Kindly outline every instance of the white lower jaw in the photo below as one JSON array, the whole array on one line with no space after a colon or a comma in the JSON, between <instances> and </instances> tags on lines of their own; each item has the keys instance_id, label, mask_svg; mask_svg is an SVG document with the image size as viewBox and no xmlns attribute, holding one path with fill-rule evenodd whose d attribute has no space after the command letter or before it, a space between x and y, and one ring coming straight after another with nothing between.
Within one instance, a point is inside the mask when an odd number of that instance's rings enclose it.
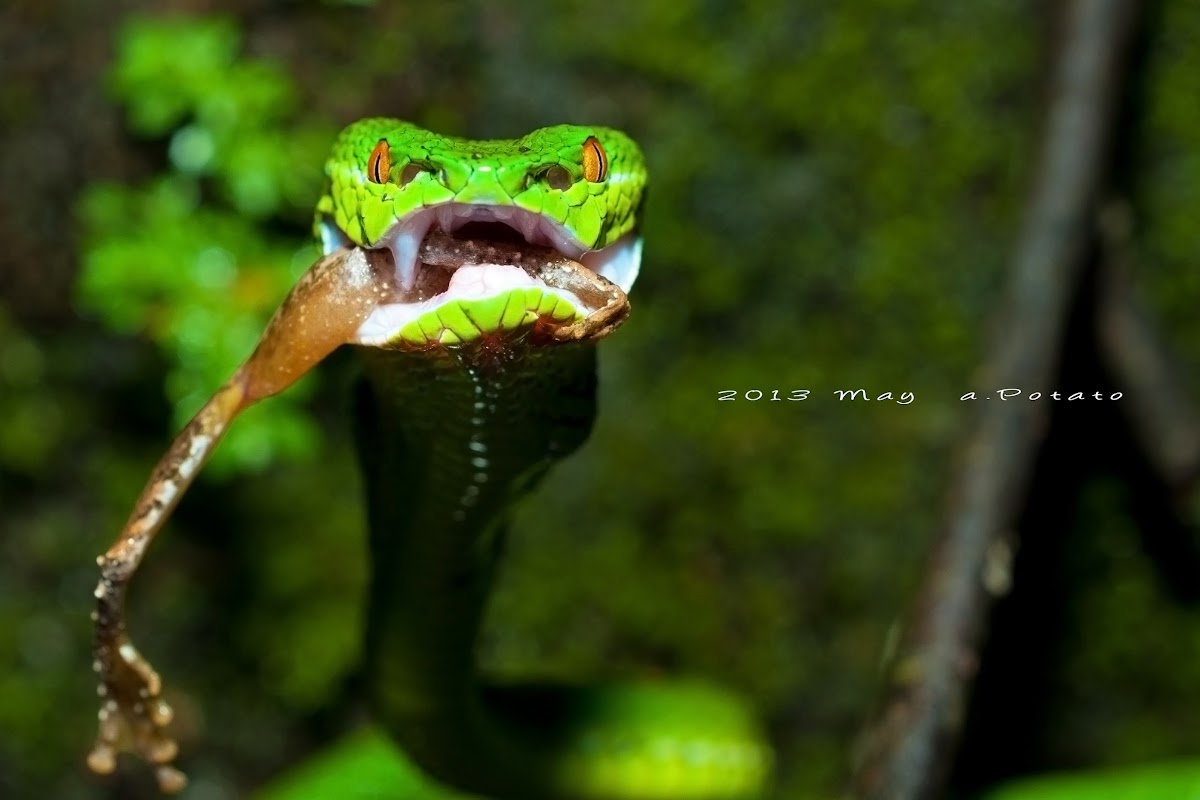
<instances>
[{"instance_id":1,"label":"white lower jaw","mask_svg":"<svg viewBox=\"0 0 1200 800\"><path fill-rule=\"evenodd\" d=\"M392 341L404 325L449 302L462 299L475 300L496 296L515 289L537 288L568 301L583 314L590 314L595 310L570 291L550 287L516 266L486 264L461 267L453 273L448 287L445 291L426 300L412 303L385 304L376 307L356 332L354 342L358 344L380 346Z\"/></svg>"}]
</instances>

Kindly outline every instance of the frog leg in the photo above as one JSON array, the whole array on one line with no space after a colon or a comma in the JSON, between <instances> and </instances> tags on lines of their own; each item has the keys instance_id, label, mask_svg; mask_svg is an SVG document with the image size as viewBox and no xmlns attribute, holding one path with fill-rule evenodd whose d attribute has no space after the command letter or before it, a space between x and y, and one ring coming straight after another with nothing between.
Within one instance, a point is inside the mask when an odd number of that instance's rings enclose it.
<instances>
[{"instance_id":1,"label":"frog leg","mask_svg":"<svg viewBox=\"0 0 1200 800\"><path fill-rule=\"evenodd\" d=\"M127 586L149 545L236 415L253 403L287 388L341 344L349 342L372 309L394 291L389 267L374 265L371 252L344 248L321 258L302 276L272 318L252 355L184 427L157 465L117 540L97 561L102 575L95 591L93 665L100 678L99 733L87 760L91 770L102 775L114 771L117 751L125 745L155 766L160 790L175 794L186 785L185 775L171 765L179 748L166 731L173 713L161 696L161 679L132 643L125 627L124 600Z\"/></svg>"}]
</instances>

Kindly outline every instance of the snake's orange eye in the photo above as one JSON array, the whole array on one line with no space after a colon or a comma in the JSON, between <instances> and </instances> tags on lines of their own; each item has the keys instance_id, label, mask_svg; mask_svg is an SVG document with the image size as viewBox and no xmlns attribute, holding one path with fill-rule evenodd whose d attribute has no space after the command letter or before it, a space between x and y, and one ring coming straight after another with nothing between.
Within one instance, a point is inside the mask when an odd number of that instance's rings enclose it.
<instances>
[{"instance_id":1,"label":"snake's orange eye","mask_svg":"<svg viewBox=\"0 0 1200 800\"><path fill-rule=\"evenodd\" d=\"M375 183L385 183L388 179L391 167L390 158L390 149L386 139L380 139L370 155L368 161L368 179Z\"/></svg>"},{"instance_id":2,"label":"snake's orange eye","mask_svg":"<svg viewBox=\"0 0 1200 800\"><path fill-rule=\"evenodd\" d=\"M584 178L590 182L598 182L604 180L608 172L608 157L598 139L594 136L588 136L583 145L582 163Z\"/></svg>"}]
</instances>

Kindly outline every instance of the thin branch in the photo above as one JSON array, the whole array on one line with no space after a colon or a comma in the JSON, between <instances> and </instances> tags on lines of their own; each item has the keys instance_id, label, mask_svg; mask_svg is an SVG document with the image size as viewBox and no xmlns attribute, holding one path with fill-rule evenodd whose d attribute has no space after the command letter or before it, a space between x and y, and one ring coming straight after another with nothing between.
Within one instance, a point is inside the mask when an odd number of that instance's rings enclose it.
<instances>
[{"instance_id":1,"label":"thin branch","mask_svg":"<svg viewBox=\"0 0 1200 800\"><path fill-rule=\"evenodd\" d=\"M1048 404L999 398L995 390L1014 387L1027 392L1047 390L1061 359L1064 329L1093 233L1100 189L1107 173L1114 115L1122 87L1122 62L1138 8L1138 0L1077 0L1067 3L1063 42L1057 58L1036 183L1010 269L1010 284L1001 318L1003 325L981 380L982 413L960 456L958 475L909 626L901 643L883 709L868 730L854 782L854 796L871 800L925 800L941 796L955 754L989 614L995 598L1005 590L1016 537L1013 529L1048 422Z\"/></svg>"},{"instance_id":2,"label":"thin branch","mask_svg":"<svg viewBox=\"0 0 1200 800\"><path fill-rule=\"evenodd\" d=\"M1121 251L1122 229L1127 227L1119 209L1115 208L1105 214L1101 234L1104 246L1098 319L1098 340L1104 362L1124 396L1121 405L1139 445L1165 485L1180 499L1193 491L1200 476L1200 417L1181 378L1181 369L1161 336L1136 299Z\"/></svg>"}]
</instances>

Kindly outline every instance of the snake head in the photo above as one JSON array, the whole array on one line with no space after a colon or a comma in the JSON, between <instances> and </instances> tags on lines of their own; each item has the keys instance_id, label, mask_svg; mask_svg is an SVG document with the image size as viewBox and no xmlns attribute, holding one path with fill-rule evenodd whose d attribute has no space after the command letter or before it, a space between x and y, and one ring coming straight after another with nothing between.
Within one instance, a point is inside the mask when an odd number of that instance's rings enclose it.
<instances>
[{"instance_id":1,"label":"snake head","mask_svg":"<svg viewBox=\"0 0 1200 800\"><path fill-rule=\"evenodd\" d=\"M645 182L645 164L639 148L624 134L610 128L562 125L539 129L519 139L484 141L442 136L397 120L373 119L354 124L340 135L327 166L331 186L318 207L317 230L326 251L350 244L389 251L394 265L396 292L392 302L382 305L363 325L360 344L424 348L467 343L496 333L521 335L536 328L573 328L574 334L561 338L585 338L614 328L586 322L599 312L610 321L625 317L614 310L612 287L620 290L622 303L640 267L641 241L635 229ZM492 243L494 253L507 252L507 260L428 263L429 235L450 235L463 244L462 251L479 253L471 244ZM553 276L569 274L578 288L581 275L591 277L590 294L609 298L597 306L566 285L554 285ZM551 261L575 263L576 270L549 269ZM538 263L533 253L549 254Z\"/></svg>"}]
</instances>

